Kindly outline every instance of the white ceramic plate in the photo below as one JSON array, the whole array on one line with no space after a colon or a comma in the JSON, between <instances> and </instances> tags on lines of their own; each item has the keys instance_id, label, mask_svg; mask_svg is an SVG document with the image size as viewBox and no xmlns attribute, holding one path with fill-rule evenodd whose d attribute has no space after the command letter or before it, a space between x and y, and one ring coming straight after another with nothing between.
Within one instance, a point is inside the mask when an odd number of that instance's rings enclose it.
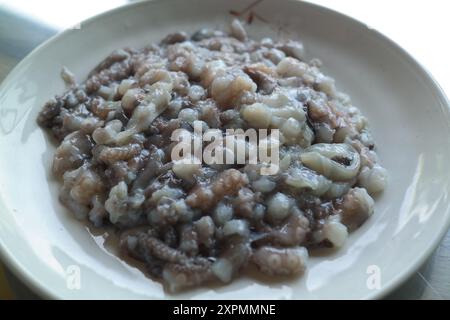
<instances>
[{"instance_id":1,"label":"white ceramic plate","mask_svg":"<svg viewBox=\"0 0 450 320\"><path fill-rule=\"evenodd\" d=\"M382 163L390 172L390 183L384 194L376 200L376 214L350 237L345 247L333 254L311 258L306 276L297 280L268 284L244 277L225 287L197 289L177 296L166 295L159 284L148 279L138 270L127 265L102 248L103 237L92 238L86 228L63 209L57 200L59 184L52 180L49 171L54 148L43 131L37 127L35 119L44 102L64 89L59 73L62 66L67 66L81 81L99 61L114 49L126 46L141 47L175 30L194 31L202 27L225 27L231 19L229 9L239 11L253 1L170 0L138 3L114 10L83 23L80 30L70 30L57 36L35 50L17 66L0 87L0 250L3 259L15 273L40 295L53 298L135 298L154 299L158 298L247 299L378 298L391 290L409 276L433 250L447 229L450 221L448 160L450 151L448 102L437 84L406 52L377 32L354 20L318 6L295 1L265 0L252 10L269 22L254 21L248 30L252 37L289 37L303 40L309 56L322 59L326 73L336 78L338 88L352 96L353 101L369 119ZM74 290L71 275L80 270L81 288ZM378 274L381 287L370 285Z\"/></svg>"}]
</instances>

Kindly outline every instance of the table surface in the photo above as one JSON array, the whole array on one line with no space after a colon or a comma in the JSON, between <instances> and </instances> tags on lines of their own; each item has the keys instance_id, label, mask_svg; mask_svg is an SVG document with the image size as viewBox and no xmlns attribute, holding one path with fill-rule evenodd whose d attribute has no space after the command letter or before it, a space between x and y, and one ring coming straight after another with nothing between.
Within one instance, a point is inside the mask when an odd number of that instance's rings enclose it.
<instances>
[{"instance_id":1,"label":"table surface","mask_svg":"<svg viewBox=\"0 0 450 320\"><path fill-rule=\"evenodd\" d=\"M450 6L447 1L435 0L428 0L425 7L422 0L405 2L401 1L377 0L366 1L352 0L310 0L314 2L351 16L380 31L398 43L414 56L426 68L430 71L446 92L450 95L450 65L447 60L450 55L450 46L447 41L446 31L450 29L450 20L446 15ZM36 46L63 29L73 26L78 22L101 12L134 1L132 0L102 0L98 1L86 0L55 1L47 0L34 1L20 0L3 0L0 4L0 82L4 79L11 69ZM386 298L390 299L450 299L450 233L449 231L436 251L417 272L400 287ZM0 299L17 298L36 298L18 279L12 276L6 268L0 266Z\"/></svg>"}]
</instances>

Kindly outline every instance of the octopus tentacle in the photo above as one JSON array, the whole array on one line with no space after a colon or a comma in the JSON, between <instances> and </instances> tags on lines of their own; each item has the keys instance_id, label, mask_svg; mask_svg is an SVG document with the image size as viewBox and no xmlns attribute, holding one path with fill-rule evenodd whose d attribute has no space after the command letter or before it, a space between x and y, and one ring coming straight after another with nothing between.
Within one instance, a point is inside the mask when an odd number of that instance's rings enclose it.
<instances>
[{"instance_id":1,"label":"octopus tentacle","mask_svg":"<svg viewBox=\"0 0 450 320\"><path fill-rule=\"evenodd\" d=\"M258 268L261 272L271 276L289 276L296 275L304 271L308 255L307 251L304 247L280 249L272 247L265 246L254 251L252 255L251 260Z\"/></svg>"}]
</instances>

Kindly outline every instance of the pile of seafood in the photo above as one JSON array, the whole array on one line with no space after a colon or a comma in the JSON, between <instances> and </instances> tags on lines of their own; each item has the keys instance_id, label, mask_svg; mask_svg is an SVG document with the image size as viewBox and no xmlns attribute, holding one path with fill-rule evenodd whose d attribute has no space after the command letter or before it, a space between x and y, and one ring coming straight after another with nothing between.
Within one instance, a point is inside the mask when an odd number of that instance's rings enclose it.
<instances>
[{"instance_id":1,"label":"pile of seafood","mask_svg":"<svg viewBox=\"0 0 450 320\"><path fill-rule=\"evenodd\" d=\"M70 71L64 68L61 74L69 89L47 102L38 117L38 123L49 131L58 143L52 167L53 174L63 182L59 200L79 219L87 219L96 227L112 226L119 234L122 253L145 263L148 275L163 282L168 291L173 292L211 282L229 283L250 265L270 277L298 276L305 270L309 250L322 247L342 247L351 231L363 224L374 212L373 195L383 191L387 180L386 170L379 166L367 120L346 94L337 91L334 80L321 72L321 60L306 61L303 45L299 41L251 40L239 20L234 20L228 31L202 29L192 35L181 32L170 34L159 42L140 49L125 48L114 51L89 74L86 81L78 84ZM214 129L226 134L227 129L278 129L279 167L276 174L262 175L261 168L266 164L207 164L172 160L171 153L177 142L172 139L173 132L180 128L193 140L200 138L194 132L194 124L200 124L204 131Z\"/></svg>"}]
</instances>

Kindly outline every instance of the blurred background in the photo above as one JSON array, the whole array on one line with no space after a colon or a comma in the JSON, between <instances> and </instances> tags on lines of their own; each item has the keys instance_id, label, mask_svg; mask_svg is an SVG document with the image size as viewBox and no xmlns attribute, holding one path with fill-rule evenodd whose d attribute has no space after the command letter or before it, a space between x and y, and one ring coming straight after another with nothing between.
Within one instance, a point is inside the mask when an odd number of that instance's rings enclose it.
<instances>
[{"instance_id":1,"label":"blurred background","mask_svg":"<svg viewBox=\"0 0 450 320\"><path fill-rule=\"evenodd\" d=\"M381 0L310 0L310 1L330 8L365 22L368 26L382 32L400 45L415 57L436 79L449 97L450 94L450 64L447 59L450 55L450 45L448 41L450 2L439 0L417 0L403 1ZM57 33L68 28L79 28L79 22L100 13L137 0L63 0L59 1L49 0L0 0L0 83L16 64L38 45ZM434 254L413 276L387 298L392 299L450 299L450 234L449 232ZM2 265L0 260L0 299L32 299L37 297L30 291Z\"/></svg>"}]
</instances>

